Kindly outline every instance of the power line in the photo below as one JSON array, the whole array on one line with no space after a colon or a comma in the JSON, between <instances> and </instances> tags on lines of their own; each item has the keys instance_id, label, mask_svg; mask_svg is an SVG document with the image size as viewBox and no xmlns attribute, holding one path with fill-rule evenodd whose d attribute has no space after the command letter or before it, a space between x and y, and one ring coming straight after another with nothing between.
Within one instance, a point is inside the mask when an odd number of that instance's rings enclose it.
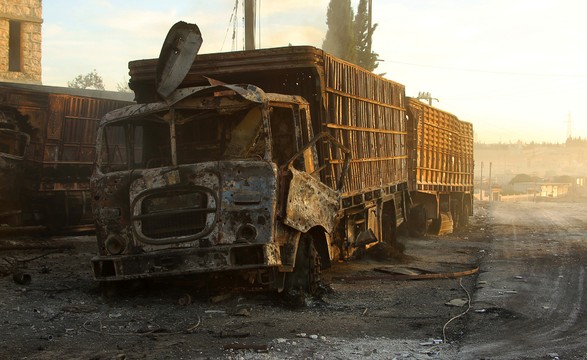
<instances>
[{"instance_id":1,"label":"power line","mask_svg":"<svg viewBox=\"0 0 587 360\"><path fill-rule=\"evenodd\" d=\"M585 89L586 85L578 84L580 83L576 81L568 84L564 84L556 86L550 86L546 87L534 86L519 87L513 88L512 87L493 89L487 89L482 93L477 92L475 95L450 96L442 95L443 103L446 99L451 100L471 100L493 98L525 98L534 97L538 95L576 93ZM571 88L570 85L574 85Z\"/></svg>"},{"instance_id":2,"label":"power line","mask_svg":"<svg viewBox=\"0 0 587 360\"><path fill-rule=\"evenodd\" d=\"M433 68L449 70L458 71L470 72L474 72L505 75L526 76L554 77L587 77L587 74L559 74L537 73L530 73L512 72L498 71L477 69L473 69L452 67L440 66L424 64L411 63L407 62L393 61L386 61L390 63L398 64L421 67Z\"/></svg>"},{"instance_id":3,"label":"power line","mask_svg":"<svg viewBox=\"0 0 587 360\"><path fill-rule=\"evenodd\" d=\"M224 39L222 43L220 51L222 51L229 31L232 23L233 23L233 19L236 23L237 10L238 4L238 0L236 0L235 3L235 5L231 14L227 28ZM233 42L234 40L234 33L233 35Z\"/></svg>"}]
</instances>

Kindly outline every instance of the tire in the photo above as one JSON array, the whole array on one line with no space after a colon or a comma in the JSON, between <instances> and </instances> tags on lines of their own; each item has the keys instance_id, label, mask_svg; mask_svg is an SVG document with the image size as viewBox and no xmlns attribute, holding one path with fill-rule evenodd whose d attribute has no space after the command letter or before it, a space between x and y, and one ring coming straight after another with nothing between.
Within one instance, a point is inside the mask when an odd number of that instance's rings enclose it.
<instances>
[{"instance_id":1,"label":"tire","mask_svg":"<svg viewBox=\"0 0 587 360\"><path fill-rule=\"evenodd\" d=\"M426 211L423 206L417 206L411 210L410 214L409 225L409 230L410 236L415 237L423 237L427 234L428 228L428 221Z\"/></svg>"},{"instance_id":2,"label":"tire","mask_svg":"<svg viewBox=\"0 0 587 360\"><path fill-rule=\"evenodd\" d=\"M432 219L430 226L428 228L428 233L435 235L438 235L440 231L442 224L442 218L440 217L436 219Z\"/></svg>"},{"instance_id":3,"label":"tire","mask_svg":"<svg viewBox=\"0 0 587 360\"><path fill-rule=\"evenodd\" d=\"M396 223L397 223L396 219L395 206L393 202L389 201L384 204L382 214L381 220L382 236L381 240L387 243L392 244L397 243L398 229Z\"/></svg>"},{"instance_id":4,"label":"tire","mask_svg":"<svg viewBox=\"0 0 587 360\"><path fill-rule=\"evenodd\" d=\"M309 234L302 234L299 243L293 272L286 274L285 285L284 289L287 294L296 294L303 293L311 295L318 295L319 289L321 266L320 257L315 247L313 237Z\"/></svg>"},{"instance_id":5,"label":"tire","mask_svg":"<svg viewBox=\"0 0 587 360\"><path fill-rule=\"evenodd\" d=\"M463 206L463 213L460 219L460 225L461 227L465 227L468 226L469 222L470 205L467 203L466 202Z\"/></svg>"},{"instance_id":6,"label":"tire","mask_svg":"<svg viewBox=\"0 0 587 360\"><path fill-rule=\"evenodd\" d=\"M453 221L453 230L457 230L461 228L462 224L463 208L460 201L453 201L451 204L451 210Z\"/></svg>"}]
</instances>

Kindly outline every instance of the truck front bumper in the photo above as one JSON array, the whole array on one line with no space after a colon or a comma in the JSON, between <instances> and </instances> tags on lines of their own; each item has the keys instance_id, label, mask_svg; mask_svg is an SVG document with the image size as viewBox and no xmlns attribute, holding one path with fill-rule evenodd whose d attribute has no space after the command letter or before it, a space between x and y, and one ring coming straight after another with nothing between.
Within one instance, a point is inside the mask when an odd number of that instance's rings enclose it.
<instances>
[{"instance_id":1,"label":"truck front bumper","mask_svg":"<svg viewBox=\"0 0 587 360\"><path fill-rule=\"evenodd\" d=\"M108 256L97 256L92 259L94 278L99 281L110 281L185 275L229 271L247 270L274 267L281 265L279 246L273 243L267 244L245 244L197 248L169 249L140 254Z\"/></svg>"}]
</instances>

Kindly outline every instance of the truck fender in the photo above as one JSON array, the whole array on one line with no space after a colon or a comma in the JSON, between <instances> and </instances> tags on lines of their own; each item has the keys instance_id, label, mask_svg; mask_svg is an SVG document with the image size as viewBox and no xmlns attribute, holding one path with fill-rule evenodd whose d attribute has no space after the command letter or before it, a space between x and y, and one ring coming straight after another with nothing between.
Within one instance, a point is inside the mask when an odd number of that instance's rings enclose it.
<instances>
[{"instance_id":1,"label":"truck fender","mask_svg":"<svg viewBox=\"0 0 587 360\"><path fill-rule=\"evenodd\" d=\"M316 179L306 172L300 171L292 167L290 170L292 174L292 178L290 182L286 206L286 215L284 221L285 224L303 233L307 232L314 227L320 226L324 228L328 233L332 233L334 227L336 222L336 217L339 206L339 193Z\"/></svg>"}]
</instances>

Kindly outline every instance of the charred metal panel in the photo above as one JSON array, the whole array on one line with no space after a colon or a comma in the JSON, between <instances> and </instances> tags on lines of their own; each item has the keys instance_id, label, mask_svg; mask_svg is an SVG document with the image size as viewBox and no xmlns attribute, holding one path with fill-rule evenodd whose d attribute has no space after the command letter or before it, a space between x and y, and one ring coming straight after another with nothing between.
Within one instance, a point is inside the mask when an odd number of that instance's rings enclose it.
<instances>
[{"instance_id":1,"label":"charred metal panel","mask_svg":"<svg viewBox=\"0 0 587 360\"><path fill-rule=\"evenodd\" d=\"M254 268L281 265L280 245L273 242L273 227L276 169L269 163L262 161L224 161L133 171L131 180L128 174L112 173L95 180L93 196L95 200L94 212L98 222L98 242L101 256L93 259L96 278L102 280L116 280L132 278ZM197 228L199 210L204 211L203 228ZM151 220L158 221L156 229L153 224L146 225L150 214L155 215ZM204 194L205 202L200 197L196 193Z\"/></svg>"},{"instance_id":2,"label":"charred metal panel","mask_svg":"<svg viewBox=\"0 0 587 360\"><path fill-rule=\"evenodd\" d=\"M122 241L125 245L125 251L130 252L137 251L135 245L131 242L132 236L130 221L130 204L128 200L130 183L132 182L132 177L124 173L112 173L98 179L93 177L91 187L92 205L92 209L96 225L96 235L98 243L98 250L101 255L107 255L106 242L114 235L118 241Z\"/></svg>"},{"instance_id":3,"label":"charred metal panel","mask_svg":"<svg viewBox=\"0 0 587 360\"><path fill-rule=\"evenodd\" d=\"M329 234L333 230L339 205L339 194L329 187L318 181L310 175L291 167L292 179L290 183L286 209L286 216L284 223L302 232L306 232L317 225L322 226Z\"/></svg>"},{"instance_id":4,"label":"charred metal panel","mask_svg":"<svg viewBox=\"0 0 587 360\"><path fill-rule=\"evenodd\" d=\"M219 237L212 243L221 244L244 243L269 243L273 241L273 233L277 193L276 178L277 170L273 164L267 162L251 161L220 162L220 169L223 181L221 201L223 214L219 226L221 230Z\"/></svg>"},{"instance_id":5,"label":"charred metal panel","mask_svg":"<svg viewBox=\"0 0 587 360\"><path fill-rule=\"evenodd\" d=\"M160 62L157 69L157 91L164 99L173 92L183 80L189 69L202 43L202 37L198 26L194 24L190 24L180 21L173 26L169 31L163 45L159 56Z\"/></svg>"},{"instance_id":6,"label":"charred metal panel","mask_svg":"<svg viewBox=\"0 0 587 360\"><path fill-rule=\"evenodd\" d=\"M217 164L199 164L191 166L185 166L174 168L167 167L143 170L138 178L131 183L129 197L131 205L131 216L135 246L142 246L147 250L155 250L165 246L183 243L188 246L187 242L193 242L205 236L213 236L218 233L216 224L220 210L218 195L220 188L220 175L217 171Z\"/></svg>"},{"instance_id":7,"label":"charred metal panel","mask_svg":"<svg viewBox=\"0 0 587 360\"><path fill-rule=\"evenodd\" d=\"M98 180L94 187L94 197L99 199L94 209L98 219L98 240L102 256L93 259L95 276L100 280L115 280L229 270L250 269L281 265L281 257L278 244L271 242L273 223L273 199L275 195L275 169L265 162L242 162L234 161L223 163L207 163L138 171L133 174L134 181L119 173L109 174ZM146 239L142 215L147 211L153 210L161 212L170 211L174 217L181 217L190 205L196 209L200 206L216 207L217 211L207 215L205 220L211 232L198 237L198 233L154 239ZM189 204L194 197L164 199L178 191L208 193L206 204ZM116 206L130 193L131 208ZM181 223L174 220L168 225L181 227ZM145 206L151 196L155 196L155 200ZM110 250L122 249L119 255ZM118 241L122 246L112 247ZM191 224L197 222L192 215ZM131 217L124 214L131 211ZM167 226L162 220L161 227ZM218 196L211 195L213 190ZM170 220L163 215L163 220ZM158 251L165 249L165 254Z\"/></svg>"},{"instance_id":8,"label":"charred metal panel","mask_svg":"<svg viewBox=\"0 0 587 360\"><path fill-rule=\"evenodd\" d=\"M275 175L276 170L266 162L252 161L224 161L216 163L206 163L137 171L137 178L131 183L129 192L132 216L132 224L135 237L134 245L142 247L146 250L157 250L165 247L190 246L212 246L237 243L266 243L272 240L274 201L276 192Z\"/></svg>"},{"instance_id":9,"label":"charred metal panel","mask_svg":"<svg viewBox=\"0 0 587 360\"><path fill-rule=\"evenodd\" d=\"M163 254L154 252L130 255L96 257L92 259L94 275L97 280L106 281L184 275L230 270L254 270L272 267L280 265L279 247L272 242L267 244L241 244L234 246L225 246L202 248L189 248L168 250Z\"/></svg>"},{"instance_id":10,"label":"charred metal panel","mask_svg":"<svg viewBox=\"0 0 587 360\"><path fill-rule=\"evenodd\" d=\"M233 111L239 105L244 108L250 107L250 104L244 103L238 99L234 100L229 97L224 96L215 98L213 94L229 91L251 102L262 103L268 99L263 90L251 85L218 85L216 86L203 86L179 89L171 94L164 102L156 102L145 104L136 104L118 108L106 114L103 118L100 123L103 126L123 118L133 118L168 110L173 106L181 102L181 106L196 109L215 109L220 107L221 112L224 105L227 111Z\"/></svg>"}]
</instances>

